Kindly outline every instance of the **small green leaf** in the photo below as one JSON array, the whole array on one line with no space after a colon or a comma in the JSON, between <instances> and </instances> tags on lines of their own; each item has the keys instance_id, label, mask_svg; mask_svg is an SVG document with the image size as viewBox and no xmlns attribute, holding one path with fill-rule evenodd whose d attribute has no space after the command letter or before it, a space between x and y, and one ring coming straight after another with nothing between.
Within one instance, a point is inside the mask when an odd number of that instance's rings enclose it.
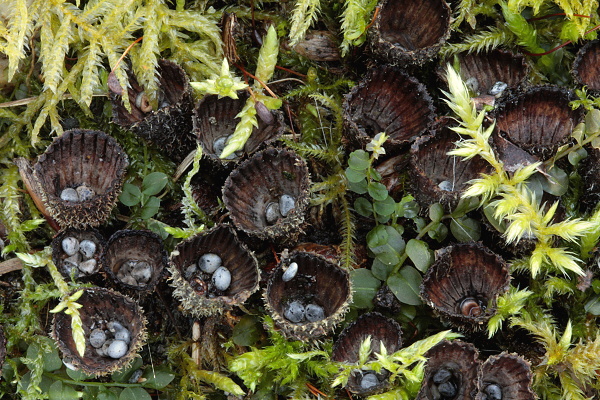
<instances>
[{"instance_id":1,"label":"small green leaf","mask_svg":"<svg viewBox=\"0 0 600 400\"><path fill-rule=\"evenodd\" d=\"M588 113L585 118L585 122L586 134L590 135L600 131L600 110L596 109L591 109Z\"/></svg>"},{"instance_id":2,"label":"small green leaf","mask_svg":"<svg viewBox=\"0 0 600 400\"><path fill-rule=\"evenodd\" d=\"M44 347L49 347L50 351L43 351L42 355L44 371L51 372L61 368L63 364L57 350L56 345L53 340L47 337L38 337L40 341L44 343ZM26 355L28 359L35 359L40 351L42 351L40 345L33 343L27 349Z\"/></svg>"},{"instance_id":3,"label":"small green leaf","mask_svg":"<svg viewBox=\"0 0 600 400\"><path fill-rule=\"evenodd\" d=\"M386 217L390 216L395 212L396 208L396 204L394 200L391 196L387 196L384 200L375 202L373 205L374 210L378 215Z\"/></svg>"},{"instance_id":4,"label":"small green leaf","mask_svg":"<svg viewBox=\"0 0 600 400\"><path fill-rule=\"evenodd\" d=\"M374 277L372 273L368 269L362 268L351 271L351 275L353 291L353 306L360 308L369 308L373 307L372 301L374 298L381 285L381 281Z\"/></svg>"},{"instance_id":5,"label":"small green leaf","mask_svg":"<svg viewBox=\"0 0 600 400\"><path fill-rule=\"evenodd\" d=\"M552 195L557 196L562 196L567 192L569 184L569 178L565 171L560 168L554 166L547 171L549 176L542 181L543 190Z\"/></svg>"},{"instance_id":6,"label":"small green leaf","mask_svg":"<svg viewBox=\"0 0 600 400\"><path fill-rule=\"evenodd\" d=\"M141 218L145 220L152 218L158 212L160 205L161 200L158 198L152 195L144 205L141 211Z\"/></svg>"},{"instance_id":7,"label":"small green leaf","mask_svg":"<svg viewBox=\"0 0 600 400\"><path fill-rule=\"evenodd\" d=\"M476 241L480 239L481 233L481 227L478 221L467 217L456 219L452 219L450 225L450 229L453 235L458 241L463 242Z\"/></svg>"},{"instance_id":8,"label":"small green leaf","mask_svg":"<svg viewBox=\"0 0 600 400\"><path fill-rule=\"evenodd\" d=\"M455 218L459 218L465 215L466 213L475 209L478 207L480 202L478 197L469 197L467 198L461 198L455 209L453 211L451 215Z\"/></svg>"},{"instance_id":9,"label":"small green leaf","mask_svg":"<svg viewBox=\"0 0 600 400\"><path fill-rule=\"evenodd\" d=\"M580 148L579 150L573 151L568 154L568 159L571 165L575 166L578 165L581 160L585 159L588 155L588 153L585 148Z\"/></svg>"},{"instance_id":10,"label":"small green leaf","mask_svg":"<svg viewBox=\"0 0 600 400\"><path fill-rule=\"evenodd\" d=\"M412 239L407 242L406 247L406 252L408 256L418 270L424 273L429 267L433 263L434 259L433 253L425 242L416 239Z\"/></svg>"},{"instance_id":11,"label":"small green leaf","mask_svg":"<svg viewBox=\"0 0 600 400\"><path fill-rule=\"evenodd\" d=\"M399 263L400 259L400 254L404 251L405 243L399 232L391 226L383 225L379 225L367 234L367 241L370 251L382 262L389 265L395 265Z\"/></svg>"},{"instance_id":12,"label":"small green leaf","mask_svg":"<svg viewBox=\"0 0 600 400\"><path fill-rule=\"evenodd\" d=\"M387 243L389 236L388 231L385 226L379 225L374 228L368 233L366 238L367 240L367 244L370 248L374 248L385 245Z\"/></svg>"},{"instance_id":13,"label":"small green leaf","mask_svg":"<svg viewBox=\"0 0 600 400\"><path fill-rule=\"evenodd\" d=\"M584 308L586 312L596 316L600 315L600 296L593 296L584 306Z\"/></svg>"},{"instance_id":14,"label":"small green leaf","mask_svg":"<svg viewBox=\"0 0 600 400\"><path fill-rule=\"evenodd\" d=\"M367 199L363 197L360 197L354 201L354 210L359 214L362 216L367 217L371 217L373 212L373 206Z\"/></svg>"},{"instance_id":15,"label":"small green leaf","mask_svg":"<svg viewBox=\"0 0 600 400\"><path fill-rule=\"evenodd\" d=\"M444 224L440 222L441 223L434 224L430 230L428 232L428 236L433 239L438 240L436 241L440 242L446 239L448 232L448 228Z\"/></svg>"},{"instance_id":16,"label":"small green leaf","mask_svg":"<svg viewBox=\"0 0 600 400\"><path fill-rule=\"evenodd\" d=\"M234 343L241 346L253 346L258 341L260 337L263 332L262 325L258 319L254 316L248 315L244 315L240 320L235 326L233 330L232 338Z\"/></svg>"},{"instance_id":17,"label":"small green leaf","mask_svg":"<svg viewBox=\"0 0 600 400\"><path fill-rule=\"evenodd\" d=\"M60 381L55 381L50 387L48 393L48 400L71 400L79 398L78 393L71 385L64 384Z\"/></svg>"},{"instance_id":18,"label":"small green leaf","mask_svg":"<svg viewBox=\"0 0 600 400\"><path fill-rule=\"evenodd\" d=\"M142 185L142 193L147 196L151 196L155 195L159 193L163 190L166 185L168 181L168 176L161 172L153 172L144 177Z\"/></svg>"},{"instance_id":19,"label":"small green leaf","mask_svg":"<svg viewBox=\"0 0 600 400\"><path fill-rule=\"evenodd\" d=\"M175 374L171 371L164 365L162 365L156 368L146 368L142 376L146 380L142 383L144 387L147 387L155 389L161 389L165 387L175 379Z\"/></svg>"},{"instance_id":20,"label":"small green leaf","mask_svg":"<svg viewBox=\"0 0 600 400\"><path fill-rule=\"evenodd\" d=\"M439 203L433 203L429 208L429 218L430 218L432 222L440 222L445 213L443 206Z\"/></svg>"},{"instance_id":21,"label":"small green leaf","mask_svg":"<svg viewBox=\"0 0 600 400\"><path fill-rule=\"evenodd\" d=\"M488 204L484 206L483 211L485 216L488 221L498 232L503 233L506 231L506 222L505 220L501 220L495 217L495 208L489 204Z\"/></svg>"},{"instance_id":22,"label":"small green leaf","mask_svg":"<svg viewBox=\"0 0 600 400\"><path fill-rule=\"evenodd\" d=\"M129 366L113 373L111 376L112 380L116 382L127 382L132 373L136 370L140 368L143 364L141 357L137 356Z\"/></svg>"},{"instance_id":23,"label":"small green leaf","mask_svg":"<svg viewBox=\"0 0 600 400\"><path fill-rule=\"evenodd\" d=\"M96 376L87 374L81 370L75 370L68 368L66 368L66 372L68 376L72 379L76 381L83 381L96 378L94 377Z\"/></svg>"},{"instance_id":24,"label":"small green leaf","mask_svg":"<svg viewBox=\"0 0 600 400\"><path fill-rule=\"evenodd\" d=\"M358 194L363 194L367 193L367 183L366 179L363 179L359 182L348 182L348 190Z\"/></svg>"},{"instance_id":25,"label":"small green leaf","mask_svg":"<svg viewBox=\"0 0 600 400\"><path fill-rule=\"evenodd\" d=\"M386 186L378 182L370 182L368 185L368 190L369 194L374 200L379 201L383 201L389 196L388 193Z\"/></svg>"},{"instance_id":26,"label":"small green leaf","mask_svg":"<svg viewBox=\"0 0 600 400\"><path fill-rule=\"evenodd\" d=\"M388 286L400 302L411 305L420 305L422 302L419 295L422 278L421 274L414 268L410 266L404 266L399 272L390 276L387 281Z\"/></svg>"},{"instance_id":27,"label":"small green leaf","mask_svg":"<svg viewBox=\"0 0 600 400\"><path fill-rule=\"evenodd\" d=\"M348 167L345 172L347 178L349 182L354 183L358 183L366 179L366 174L362 171L358 171Z\"/></svg>"},{"instance_id":28,"label":"small green leaf","mask_svg":"<svg viewBox=\"0 0 600 400\"><path fill-rule=\"evenodd\" d=\"M348 162L349 167L357 171L366 171L370 166L370 157L368 153L363 150L356 150L350 154Z\"/></svg>"},{"instance_id":29,"label":"small green leaf","mask_svg":"<svg viewBox=\"0 0 600 400\"><path fill-rule=\"evenodd\" d=\"M121 194L119 197L120 202L129 207L132 207L136 205L140 202L142 194L139 187L129 183L125 183Z\"/></svg>"},{"instance_id":30,"label":"small green leaf","mask_svg":"<svg viewBox=\"0 0 600 400\"><path fill-rule=\"evenodd\" d=\"M97 400L118 400L118 394L112 390L116 390L116 388L106 389L108 388L102 387L101 387L97 397Z\"/></svg>"},{"instance_id":31,"label":"small green leaf","mask_svg":"<svg viewBox=\"0 0 600 400\"><path fill-rule=\"evenodd\" d=\"M138 387L126 387L121 393L118 400L152 400L152 398L144 388Z\"/></svg>"},{"instance_id":32,"label":"small green leaf","mask_svg":"<svg viewBox=\"0 0 600 400\"><path fill-rule=\"evenodd\" d=\"M373 261L371 269L372 274L379 280L384 281L388 278L394 267L394 265L383 263L380 259L376 258Z\"/></svg>"}]
</instances>

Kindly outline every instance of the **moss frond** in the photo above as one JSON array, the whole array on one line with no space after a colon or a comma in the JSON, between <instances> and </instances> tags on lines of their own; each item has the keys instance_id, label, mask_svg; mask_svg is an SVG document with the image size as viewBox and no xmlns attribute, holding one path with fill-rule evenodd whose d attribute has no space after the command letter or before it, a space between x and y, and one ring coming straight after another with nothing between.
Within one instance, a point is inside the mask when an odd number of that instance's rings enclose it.
<instances>
[{"instance_id":1,"label":"moss frond","mask_svg":"<svg viewBox=\"0 0 600 400\"><path fill-rule=\"evenodd\" d=\"M351 46L357 46L363 43L366 39L365 32L371 18L370 17L377 3L375 0L345 0L345 8L342 15L342 20L341 29L343 33L343 40L341 46L343 55L347 54Z\"/></svg>"},{"instance_id":2,"label":"moss frond","mask_svg":"<svg viewBox=\"0 0 600 400\"><path fill-rule=\"evenodd\" d=\"M474 52L487 52L502 46L509 47L514 43L514 36L507 28L501 27L491 27L489 30L474 34L466 38L460 43L446 44L441 50L440 54L444 59L456 54L463 52L473 53Z\"/></svg>"},{"instance_id":3,"label":"moss frond","mask_svg":"<svg viewBox=\"0 0 600 400\"><path fill-rule=\"evenodd\" d=\"M291 19L291 24L289 36L290 38L290 46L293 46L303 39L306 32L313 22L316 21L320 8L320 0L297 0Z\"/></svg>"}]
</instances>

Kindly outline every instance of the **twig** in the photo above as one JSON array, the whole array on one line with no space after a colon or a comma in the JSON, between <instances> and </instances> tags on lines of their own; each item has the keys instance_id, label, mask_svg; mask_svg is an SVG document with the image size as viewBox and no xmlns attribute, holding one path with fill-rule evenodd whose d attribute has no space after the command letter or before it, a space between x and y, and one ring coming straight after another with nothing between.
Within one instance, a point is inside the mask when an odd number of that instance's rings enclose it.
<instances>
[{"instance_id":1,"label":"twig","mask_svg":"<svg viewBox=\"0 0 600 400\"><path fill-rule=\"evenodd\" d=\"M573 41L569 40L562 44L552 49L542 53L529 53L524 51L523 54L530 56L542 56L550 54L558 50L563 47L567 46L567 45L573 43L571 42ZM583 36L584 36L600 28L600 24L594 27L586 32L585 32Z\"/></svg>"},{"instance_id":2,"label":"twig","mask_svg":"<svg viewBox=\"0 0 600 400\"><path fill-rule=\"evenodd\" d=\"M23 262L18 258L14 258L0 263L0 275L19 270L23 268Z\"/></svg>"}]
</instances>

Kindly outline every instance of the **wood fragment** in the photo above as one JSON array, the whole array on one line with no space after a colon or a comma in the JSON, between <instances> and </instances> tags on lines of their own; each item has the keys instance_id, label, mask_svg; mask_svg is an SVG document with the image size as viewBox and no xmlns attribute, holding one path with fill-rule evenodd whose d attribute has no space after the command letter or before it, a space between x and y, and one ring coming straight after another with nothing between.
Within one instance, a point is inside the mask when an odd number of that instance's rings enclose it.
<instances>
[{"instance_id":1,"label":"wood fragment","mask_svg":"<svg viewBox=\"0 0 600 400\"><path fill-rule=\"evenodd\" d=\"M0 276L5 274L11 272L19 270L23 268L23 261L18 258L13 258L0 263Z\"/></svg>"}]
</instances>

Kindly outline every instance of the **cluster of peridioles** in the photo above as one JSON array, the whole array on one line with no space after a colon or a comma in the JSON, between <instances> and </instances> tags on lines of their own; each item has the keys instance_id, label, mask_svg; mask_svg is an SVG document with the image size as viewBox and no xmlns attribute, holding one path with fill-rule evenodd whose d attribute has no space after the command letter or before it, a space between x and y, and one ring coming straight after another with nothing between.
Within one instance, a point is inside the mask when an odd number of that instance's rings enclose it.
<instances>
[{"instance_id":1,"label":"cluster of peridioles","mask_svg":"<svg viewBox=\"0 0 600 400\"><path fill-rule=\"evenodd\" d=\"M428 359L423 383L417 398L419 400L440 400L463 399L492 400L507 400L511 399L532 400L537 398L531 389L532 375L529 362L519 355L504 352L498 355L489 357L483 364L479 359L479 351L470 343L458 340L453 342L447 341L441 342L426 353Z\"/></svg>"},{"instance_id":2,"label":"cluster of peridioles","mask_svg":"<svg viewBox=\"0 0 600 400\"><path fill-rule=\"evenodd\" d=\"M132 110L125 109L119 91L110 90L115 122L161 148L177 163L201 144L206 165L224 175L222 196L232 224L219 224L178 244L168 261L160 237L146 231L118 231L106 242L93 228L105 223L114 207L128 166L127 156L114 139L100 131L69 130L51 144L34 167L34 185L49 213L63 229L53 244L53 260L65 276L83 278L98 273L111 278L111 285L128 294L148 295L162 278L168 264L174 295L186 313L199 317L220 314L246 302L262 286L259 262L247 241L293 247L302 236L309 202L310 175L306 160L284 146L272 147L286 130L282 112L271 110L272 118L261 118L243 149L222 160L220 154L235 128L237 116L249 95L241 92L238 100L207 95L195 105L186 73L172 61L160 60L158 109L153 110L144 90L131 73L127 94ZM439 201L450 210L455 206L466 183L488 167L476 158L467 163L457 163L446 154L458 138L447 121L438 122L433 101L424 84L398 65L383 65L372 69L344 99L344 143L349 150L365 146L378 132L386 132L390 140L383 145L393 157L411 147L411 181L416 199L426 205ZM461 74L480 105L495 105L497 122L493 145L507 168L517 168L522 163L549 159L566 140L583 115L567 106L573 93L552 86L526 87L527 67L522 56L500 51L483 54L460 55ZM353 296L349 274L334 261L306 251L291 251L269 275L262 293L266 308L278 328L290 339L308 340L330 335L347 312ZM507 290L510 277L504 261L480 243L444 247L424 279L421 296L442 319L466 331L477 331L493 315L495 299ZM130 297L102 288L87 288L80 300L87 352L81 357L74 347L70 327L62 314L56 314L52 332L69 364L92 374L108 374L131 360L145 340L145 320L140 307ZM491 357L479 367L475 348L457 342L444 343L432 350L420 398L453 399L463 393L487 400L530 398L528 364L512 354ZM420 65L432 59L450 34L450 7L442 0L383 1L369 40L377 56L402 64ZM390 353L402 346L400 327L395 321L378 314L364 314L339 335L332 359L355 364L359 346L367 336L372 336L374 352L382 342ZM584 47L573 71L578 81L599 91L598 74L588 73L599 65L597 43ZM388 372L356 371L348 383L348 390L362 395L381 391L388 387ZM437 24L413 27L411 15L427 15ZM518 377L506 372L510 363L519 364ZM463 352L450 362L442 358L454 352ZM515 387L526 397L511 397ZM96 248L88 255L89 242ZM462 358L474 364L465 367ZM88 267L100 263L102 268Z\"/></svg>"}]
</instances>

